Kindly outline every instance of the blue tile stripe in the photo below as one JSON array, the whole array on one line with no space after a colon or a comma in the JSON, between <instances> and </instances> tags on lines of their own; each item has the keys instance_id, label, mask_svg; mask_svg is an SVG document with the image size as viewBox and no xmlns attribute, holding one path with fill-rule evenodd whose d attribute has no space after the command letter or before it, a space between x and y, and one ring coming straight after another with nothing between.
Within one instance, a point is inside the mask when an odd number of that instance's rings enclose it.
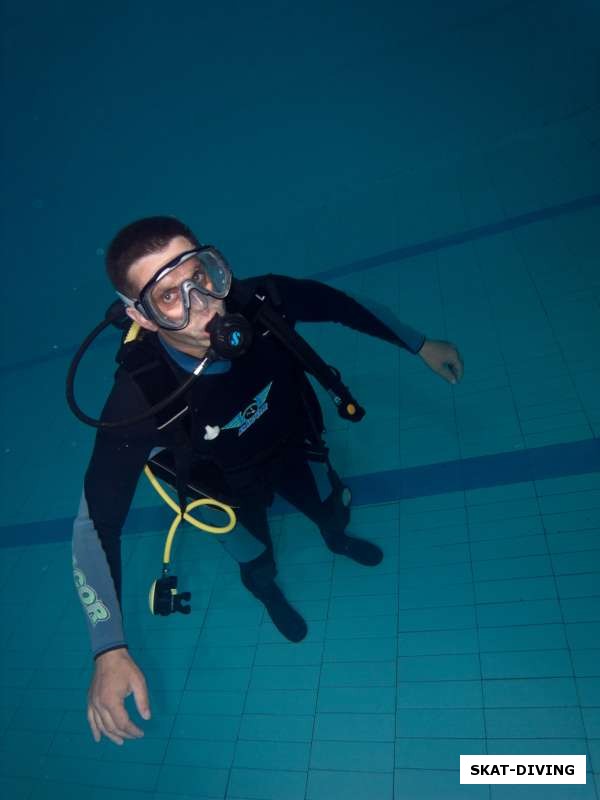
<instances>
[{"instance_id":1,"label":"blue tile stripe","mask_svg":"<svg viewBox=\"0 0 600 800\"><path fill-rule=\"evenodd\" d=\"M408 259L419 255L436 251L499 234L537 222L549 220L559 216L589 209L600 205L600 194L592 194L571 201L513 217L500 222L488 224L457 233L389 251L364 259L313 273L305 277L323 281L331 280L386 264ZM16 362L0 365L0 375L4 375L50 362L56 359L74 355L79 345L55 346L51 352ZM118 335L98 340L95 346L105 347L109 344L115 348L118 341Z\"/></svg>"},{"instance_id":2,"label":"blue tile stripe","mask_svg":"<svg viewBox=\"0 0 600 800\"><path fill-rule=\"evenodd\" d=\"M479 239L486 238L538 222L545 221L567 214L589 209L600 205L600 194L593 194L568 202L543 208L536 211L514 216L503 221L484 225L461 232L433 239L429 241L387 251L378 255L328 269L312 274L311 278L324 281L336 279L351 274L394 262L456 246Z\"/></svg>"},{"instance_id":3,"label":"blue tile stripe","mask_svg":"<svg viewBox=\"0 0 600 800\"><path fill-rule=\"evenodd\" d=\"M596 472L600 472L600 439L591 439L513 452L508 452L409 468L384 471L351 477L346 481L352 490L354 506L390 502L445 493ZM52 520L33 522L0 527L0 546L7 547L40 544L67 540L71 539L72 518L60 518ZM163 505L131 510L125 529L126 534L167 529L173 514ZM278 499L273 506L273 514L289 513L293 508Z\"/></svg>"},{"instance_id":4,"label":"blue tile stripe","mask_svg":"<svg viewBox=\"0 0 600 800\"><path fill-rule=\"evenodd\" d=\"M347 482L352 490L354 504L360 505L387 502L445 493L548 479L600 471L600 439L595 438L581 441L488 455L409 468L379 472L350 478Z\"/></svg>"}]
</instances>

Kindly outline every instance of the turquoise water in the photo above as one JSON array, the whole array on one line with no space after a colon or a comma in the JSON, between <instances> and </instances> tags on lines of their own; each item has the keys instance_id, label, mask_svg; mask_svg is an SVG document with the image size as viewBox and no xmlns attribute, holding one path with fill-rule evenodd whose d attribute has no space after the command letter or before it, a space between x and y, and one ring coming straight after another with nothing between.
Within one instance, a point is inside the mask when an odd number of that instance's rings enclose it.
<instances>
[{"instance_id":1,"label":"turquoise water","mask_svg":"<svg viewBox=\"0 0 600 800\"><path fill-rule=\"evenodd\" d=\"M217 9L184 3L75 4L5 3L3 14L4 85L3 228L6 297L2 361L2 502L0 568L4 605L0 683L0 789L5 797L32 800L59 797L225 800L423 800L431 798L598 798L600 760L600 404L598 241L600 221L600 120L597 85L598 10L594 3L480 2L402 6L390 3L224 4ZM467 366L463 383L452 388L410 355L335 325L305 325L302 331L338 367L368 412L363 422L351 427L323 400L335 465L354 485L353 531L380 544L387 558L372 571L330 555L309 522L279 505L273 511L281 585L309 622L309 637L298 646L281 640L214 541L186 529L174 553L181 586L194 592L192 616L156 620L147 612L146 593L160 566L166 519L147 487L141 484L123 541L125 624L134 657L148 677L153 714L143 741L94 744L84 718L91 666L85 628L70 572L70 530L93 437L65 408L63 383L72 350L113 300L102 267L103 250L115 230L138 215L176 213L225 252L240 276L266 271L313 277L385 304L430 337L457 342ZM586 786L460 786L459 753L588 754ZM113 336L91 354L78 388L85 407L97 412L111 380Z\"/></svg>"}]
</instances>

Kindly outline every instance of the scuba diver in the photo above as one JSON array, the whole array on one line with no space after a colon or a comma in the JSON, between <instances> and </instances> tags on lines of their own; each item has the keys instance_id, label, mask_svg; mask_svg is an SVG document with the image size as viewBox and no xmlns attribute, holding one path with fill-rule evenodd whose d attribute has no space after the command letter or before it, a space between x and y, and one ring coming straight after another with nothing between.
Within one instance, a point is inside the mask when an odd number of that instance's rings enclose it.
<instances>
[{"instance_id":1,"label":"scuba diver","mask_svg":"<svg viewBox=\"0 0 600 800\"><path fill-rule=\"evenodd\" d=\"M117 744L144 735L124 708L124 698L133 693L138 713L147 720L151 717L144 674L130 656L122 622L120 537L140 475L149 466L176 490L180 519L187 518L187 498L208 497L235 514L230 532L216 538L238 565L241 582L263 605L276 628L290 642L301 642L308 628L299 611L289 603L276 580L277 571L267 514L276 493L313 521L330 551L367 567L378 565L384 556L379 546L346 532L350 517L349 492L329 462L320 405L305 372L313 373L331 395L342 418L359 420L364 413L342 382L338 372L324 363L294 330L296 322L336 322L418 354L433 371L452 384L462 379L463 363L454 344L429 339L380 308L374 314L369 305L320 282L275 275L236 280L219 250L201 243L187 226L173 217L149 217L129 224L116 235L106 253L107 274L120 299L110 319L119 327L134 325L134 335L123 338L114 384L98 421L86 416L75 404L72 389L75 360L68 382L68 402L80 418L98 429L73 530L72 551L75 584L87 619L95 669L88 697L88 722L97 743L103 734ZM153 585L150 601L153 613L189 612L189 594L176 595L176 583L163 569L163 578ZM221 511L203 506L201 517L210 526Z\"/></svg>"}]
</instances>

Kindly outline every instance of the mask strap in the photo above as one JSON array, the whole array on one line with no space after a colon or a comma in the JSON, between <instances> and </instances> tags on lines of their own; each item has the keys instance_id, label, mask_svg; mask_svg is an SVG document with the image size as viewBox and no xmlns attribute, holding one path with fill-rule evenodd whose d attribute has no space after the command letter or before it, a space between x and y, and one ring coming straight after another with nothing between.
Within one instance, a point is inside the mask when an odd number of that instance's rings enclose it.
<instances>
[{"instance_id":1,"label":"mask strap","mask_svg":"<svg viewBox=\"0 0 600 800\"><path fill-rule=\"evenodd\" d=\"M134 307L136 303L136 301L126 296L118 291L116 291L117 296L121 299L124 304L129 307Z\"/></svg>"}]
</instances>

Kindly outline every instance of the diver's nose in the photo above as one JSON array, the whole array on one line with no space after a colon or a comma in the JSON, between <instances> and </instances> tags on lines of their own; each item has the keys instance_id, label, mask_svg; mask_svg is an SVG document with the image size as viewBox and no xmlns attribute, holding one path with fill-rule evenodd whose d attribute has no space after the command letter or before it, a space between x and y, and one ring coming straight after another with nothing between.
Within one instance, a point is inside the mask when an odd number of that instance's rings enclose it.
<instances>
[{"instance_id":1,"label":"diver's nose","mask_svg":"<svg viewBox=\"0 0 600 800\"><path fill-rule=\"evenodd\" d=\"M207 310L209 306L209 300L208 296L204 294L197 289L192 287L189 294L190 298L190 307L194 306L203 311Z\"/></svg>"}]
</instances>

